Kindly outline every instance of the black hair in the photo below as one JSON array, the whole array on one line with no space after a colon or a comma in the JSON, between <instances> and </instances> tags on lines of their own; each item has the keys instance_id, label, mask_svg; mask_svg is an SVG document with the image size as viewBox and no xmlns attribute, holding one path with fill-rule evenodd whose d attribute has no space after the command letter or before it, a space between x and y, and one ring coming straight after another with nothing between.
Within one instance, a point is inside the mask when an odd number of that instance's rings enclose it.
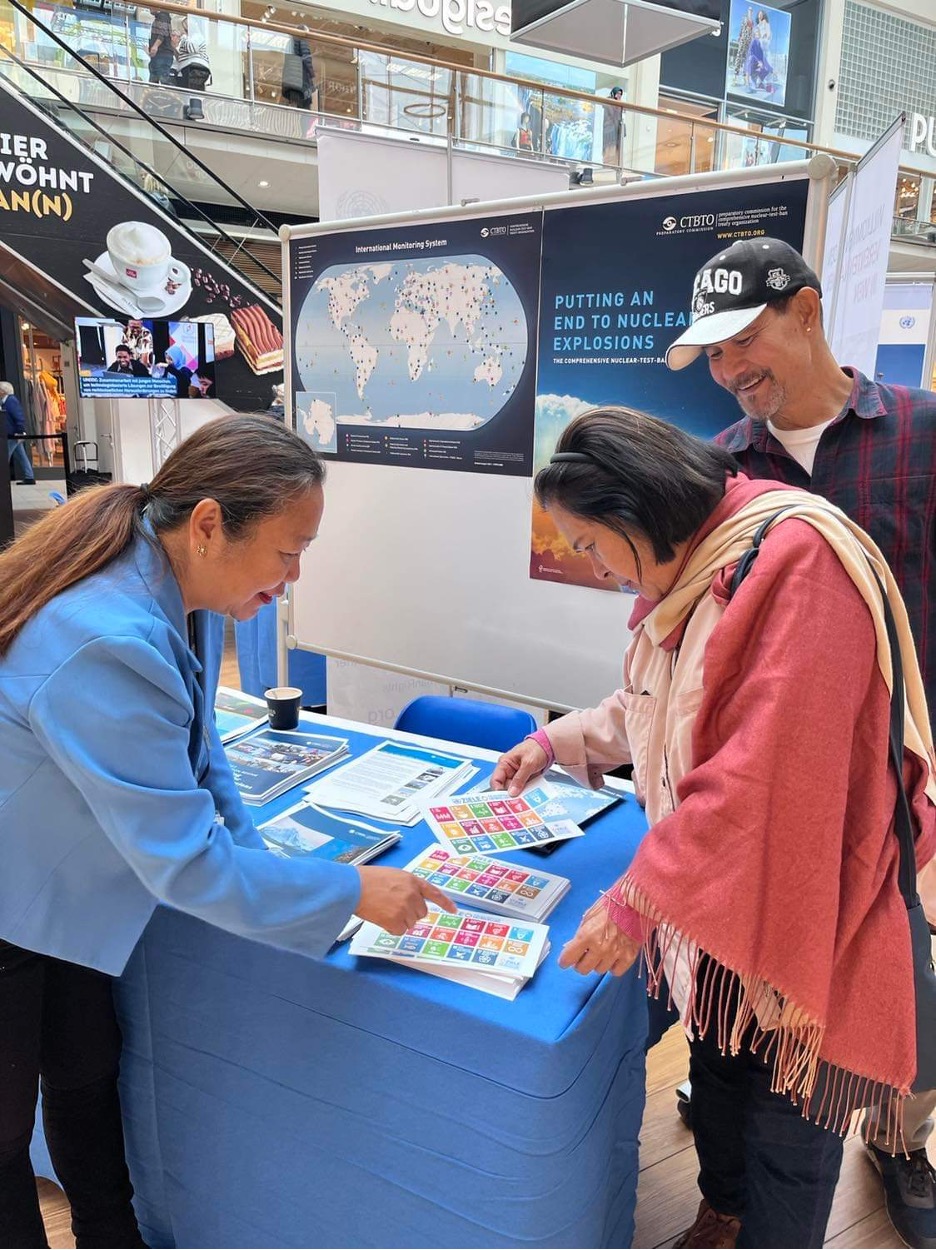
<instances>
[{"instance_id":1,"label":"black hair","mask_svg":"<svg viewBox=\"0 0 936 1250\"><path fill-rule=\"evenodd\" d=\"M310 445L297 433L268 416L235 414L206 422L170 453L149 484L143 486L121 483L91 487L77 493L64 506L50 510L0 555L0 582L5 592L0 599L0 656L4 655L22 627L56 595L102 568L124 552L137 535L151 540L143 513L158 535L184 524L201 499L214 499L220 507L224 534L231 542L247 538L254 525L288 507L297 496L324 483L325 467Z\"/></svg>"},{"instance_id":2,"label":"black hair","mask_svg":"<svg viewBox=\"0 0 936 1250\"><path fill-rule=\"evenodd\" d=\"M738 467L730 453L713 443L702 440L669 423L630 408L609 406L582 413L563 431L555 450L564 457L540 470L534 481L535 496L544 509L555 503L576 516L600 523L626 539L640 571L640 560L631 538L635 533L647 539L659 564L674 559L675 548L692 536L708 518L724 494L726 476L736 476ZM571 452L576 459L563 458Z\"/></svg>"}]
</instances>

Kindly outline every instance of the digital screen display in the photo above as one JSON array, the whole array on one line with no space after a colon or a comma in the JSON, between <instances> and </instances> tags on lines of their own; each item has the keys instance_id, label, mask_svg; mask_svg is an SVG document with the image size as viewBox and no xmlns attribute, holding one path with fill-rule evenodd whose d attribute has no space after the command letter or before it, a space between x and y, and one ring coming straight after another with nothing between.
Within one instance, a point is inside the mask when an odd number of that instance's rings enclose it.
<instances>
[{"instance_id":1,"label":"digital screen display","mask_svg":"<svg viewBox=\"0 0 936 1250\"><path fill-rule=\"evenodd\" d=\"M215 393L214 326L209 322L189 321L78 318L76 322L80 395L85 398L213 398Z\"/></svg>"}]
</instances>

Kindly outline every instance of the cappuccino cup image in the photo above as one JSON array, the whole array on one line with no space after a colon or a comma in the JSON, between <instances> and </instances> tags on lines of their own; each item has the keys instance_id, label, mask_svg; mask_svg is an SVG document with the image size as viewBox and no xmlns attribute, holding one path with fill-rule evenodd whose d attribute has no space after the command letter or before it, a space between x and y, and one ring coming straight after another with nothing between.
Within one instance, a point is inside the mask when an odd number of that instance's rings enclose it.
<instances>
[{"instance_id":1,"label":"cappuccino cup image","mask_svg":"<svg viewBox=\"0 0 936 1250\"><path fill-rule=\"evenodd\" d=\"M130 291L139 292L156 291L165 284L172 262L171 243L165 234L156 227L144 222L126 221L113 226L106 236L107 253L119 282Z\"/></svg>"}]
</instances>

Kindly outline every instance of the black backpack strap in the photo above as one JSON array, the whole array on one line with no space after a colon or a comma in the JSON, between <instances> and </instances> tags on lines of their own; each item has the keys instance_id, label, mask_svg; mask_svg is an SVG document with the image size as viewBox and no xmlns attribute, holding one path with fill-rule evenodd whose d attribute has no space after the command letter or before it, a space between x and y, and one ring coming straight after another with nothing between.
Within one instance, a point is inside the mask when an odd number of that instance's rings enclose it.
<instances>
[{"instance_id":1,"label":"black backpack strap","mask_svg":"<svg viewBox=\"0 0 936 1250\"><path fill-rule=\"evenodd\" d=\"M892 610L883 584L876 571L872 569L881 593L892 662L892 686L890 732L890 754L898 785L895 813L895 832L900 845L899 887L908 910L919 902L916 885L916 863L912 813L904 782L903 767L904 743L904 682L899 640Z\"/></svg>"},{"instance_id":2,"label":"black backpack strap","mask_svg":"<svg viewBox=\"0 0 936 1250\"><path fill-rule=\"evenodd\" d=\"M761 544L770 526L789 509L785 508L779 510L766 519L757 529L753 537L752 546L742 554L732 577L729 589L729 598L733 597L738 588L751 569L759 553Z\"/></svg>"}]
</instances>

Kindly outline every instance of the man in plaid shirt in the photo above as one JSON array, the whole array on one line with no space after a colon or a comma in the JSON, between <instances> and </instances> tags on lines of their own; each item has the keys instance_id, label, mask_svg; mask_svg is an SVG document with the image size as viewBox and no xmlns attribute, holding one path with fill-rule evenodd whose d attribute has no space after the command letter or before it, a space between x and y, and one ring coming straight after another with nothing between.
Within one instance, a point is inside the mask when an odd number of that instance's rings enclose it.
<instances>
[{"instance_id":1,"label":"man in plaid shirt","mask_svg":"<svg viewBox=\"0 0 936 1250\"><path fill-rule=\"evenodd\" d=\"M901 588L916 643L931 716L936 703L936 393L875 383L852 367L838 367L822 329L820 281L799 253L782 241L764 238L738 242L713 257L696 275L692 303L692 325L667 351L667 365L676 370L687 366L704 351L713 380L736 396L744 416L716 437L750 477L774 479L824 495L866 530L880 547ZM908 1154L892 1156L885 1145L885 1128L868 1139L868 1152L883 1179L887 1209L896 1230L910 1247L936 1247L936 1173L928 1160L925 1146L933 1126L936 1090L906 1102L902 1126Z\"/></svg>"}]
</instances>

